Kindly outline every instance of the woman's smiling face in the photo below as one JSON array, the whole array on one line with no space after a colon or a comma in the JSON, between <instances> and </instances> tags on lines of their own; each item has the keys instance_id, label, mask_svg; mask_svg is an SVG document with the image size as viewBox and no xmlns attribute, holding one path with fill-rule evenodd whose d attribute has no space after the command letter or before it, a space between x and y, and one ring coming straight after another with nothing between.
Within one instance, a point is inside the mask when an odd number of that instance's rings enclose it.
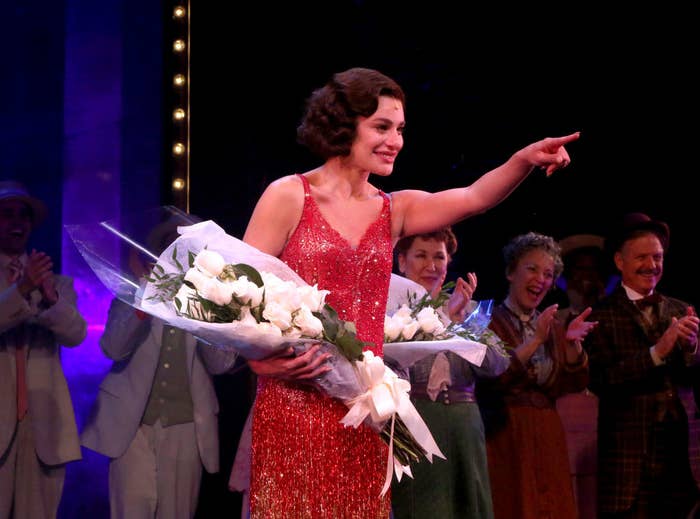
<instances>
[{"instance_id":1,"label":"woman's smiling face","mask_svg":"<svg viewBox=\"0 0 700 519\"><path fill-rule=\"evenodd\" d=\"M416 237L405 254L399 254L398 258L400 271L409 279L418 283L426 289L434 298L444 283L450 258L446 250L446 242L433 239L427 239Z\"/></svg>"},{"instance_id":2,"label":"woman's smiling face","mask_svg":"<svg viewBox=\"0 0 700 519\"><path fill-rule=\"evenodd\" d=\"M353 164L361 169L384 176L390 175L393 170L395 160L403 145L404 115L403 104L397 99L380 95L377 110L369 117L359 117L357 123L356 136L352 145L349 159Z\"/></svg>"},{"instance_id":3,"label":"woman's smiling face","mask_svg":"<svg viewBox=\"0 0 700 519\"><path fill-rule=\"evenodd\" d=\"M554 283L555 277L555 262L551 255L540 249L533 249L524 254L518 261L514 269L506 276L510 284L509 291L510 298L524 311L528 312L537 308Z\"/></svg>"}]
</instances>

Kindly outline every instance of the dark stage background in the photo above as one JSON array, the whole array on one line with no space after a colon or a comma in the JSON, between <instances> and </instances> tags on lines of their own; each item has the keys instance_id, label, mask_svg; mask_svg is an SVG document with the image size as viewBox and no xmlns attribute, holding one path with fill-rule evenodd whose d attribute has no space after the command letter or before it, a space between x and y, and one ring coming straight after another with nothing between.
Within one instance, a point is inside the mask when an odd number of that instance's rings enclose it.
<instances>
[{"instance_id":1,"label":"dark stage background","mask_svg":"<svg viewBox=\"0 0 700 519\"><path fill-rule=\"evenodd\" d=\"M488 212L455 225L461 247L452 265L452 276L475 270L480 280L476 298L501 298L505 289L500 249L512 235L532 230L562 238L573 233L605 233L613 219L628 211L642 211L671 224L672 237L662 289L693 300L699 288L691 270L695 237L695 194L689 183L693 177L698 85L691 68L697 46L697 33L688 31L687 13L629 11L625 13L581 11L566 17L544 12L516 13L503 7L477 13L462 4L438 2L413 10L383 2L344 1L320 4L304 3L281 9L264 4L248 5L245 15L233 4L196 3L192 8L191 205L193 212L213 217L236 235L242 234L257 197L272 179L318 166L319 162L294 141L304 99L335 72L354 66L374 67L397 79L407 93L405 145L391 177L373 179L385 192L405 188L435 190L466 185L505 160L513 151L539 138L581 131L581 139L568 147L573 164L549 178L537 171L502 204ZM244 28L254 20L255 28L250 35Z\"/></svg>"}]
</instances>

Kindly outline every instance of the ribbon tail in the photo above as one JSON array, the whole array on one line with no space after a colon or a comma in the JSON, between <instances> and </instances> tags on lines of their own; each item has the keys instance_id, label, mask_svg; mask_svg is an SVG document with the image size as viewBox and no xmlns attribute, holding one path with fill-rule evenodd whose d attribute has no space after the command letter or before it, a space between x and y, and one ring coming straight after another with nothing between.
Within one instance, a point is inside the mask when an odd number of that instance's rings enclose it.
<instances>
[{"instance_id":1,"label":"ribbon tail","mask_svg":"<svg viewBox=\"0 0 700 519\"><path fill-rule=\"evenodd\" d=\"M394 471L398 482L400 482L402 478L403 474L406 474L413 479L413 476L409 465L402 465L394 456Z\"/></svg>"},{"instance_id":2,"label":"ribbon tail","mask_svg":"<svg viewBox=\"0 0 700 519\"><path fill-rule=\"evenodd\" d=\"M432 456L434 455L446 460L446 458L437 445L429 429L412 403L407 395L401 395L397 413L398 412L406 427L416 440L426 452L426 457L432 464Z\"/></svg>"},{"instance_id":3,"label":"ribbon tail","mask_svg":"<svg viewBox=\"0 0 700 519\"><path fill-rule=\"evenodd\" d=\"M385 481L382 489L379 496L383 497L391 486L392 476L392 471L394 462L393 449L394 428L395 420L395 416L392 416L391 421L391 429L386 470Z\"/></svg>"}]
</instances>

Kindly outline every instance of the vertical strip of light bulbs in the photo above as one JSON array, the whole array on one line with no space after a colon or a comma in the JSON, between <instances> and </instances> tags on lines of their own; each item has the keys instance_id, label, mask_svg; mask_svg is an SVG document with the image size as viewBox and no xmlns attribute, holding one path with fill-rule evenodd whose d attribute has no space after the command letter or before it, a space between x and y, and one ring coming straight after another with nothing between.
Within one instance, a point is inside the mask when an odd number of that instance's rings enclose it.
<instances>
[{"instance_id":1,"label":"vertical strip of light bulbs","mask_svg":"<svg viewBox=\"0 0 700 519\"><path fill-rule=\"evenodd\" d=\"M172 50L175 55L175 63L173 81L173 87L175 91L172 121L174 126L172 152L174 160L172 183L173 198L176 202L176 206L189 212L190 176L190 116L189 112L190 102L190 30L190 5L189 0L185 3L177 3L173 8L172 17L175 24L174 37Z\"/></svg>"}]
</instances>

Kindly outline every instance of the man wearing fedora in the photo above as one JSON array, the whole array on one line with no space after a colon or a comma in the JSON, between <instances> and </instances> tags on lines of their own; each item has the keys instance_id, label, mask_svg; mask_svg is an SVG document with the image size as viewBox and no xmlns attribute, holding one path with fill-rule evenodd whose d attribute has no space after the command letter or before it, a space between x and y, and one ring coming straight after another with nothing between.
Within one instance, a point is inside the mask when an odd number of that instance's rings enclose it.
<instances>
[{"instance_id":1,"label":"man wearing fedora","mask_svg":"<svg viewBox=\"0 0 700 519\"><path fill-rule=\"evenodd\" d=\"M664 256L669 244L670 231L666 223L654 220L642 213L632 213L625 216L607 239L605 245L621 275L621 284L595 308L589 319L600 323L586 338L584 345L588 352L591 378L590 387L599 397L598 446L598 502L599 518L686 518L697 501L699 493L691 471L688 452L688 418L678 394L679 386L689 384L690 366L698 363L698 327L700 322L692 306L680 300L657 293L656 287L663 273Z\"/></svg>"},{"instance_id":2,"label":"man wearing fedora","mask_svg":"<svg viewBox=\"0 0 700 519\"><path fill-rule=\"evenodd\" d=\"M0 389L0 518L55 518L62 493L66 463L81 458L73 407L60 359L60 346L78 346L86 336L86 323L76 308L76 296L71 278L53 274L51 258L43 252L26 250L31 231L44 220L47 214L46 205L32 196L22 184L12 181L0 181Z\"/></svg>"}]
</instances>

